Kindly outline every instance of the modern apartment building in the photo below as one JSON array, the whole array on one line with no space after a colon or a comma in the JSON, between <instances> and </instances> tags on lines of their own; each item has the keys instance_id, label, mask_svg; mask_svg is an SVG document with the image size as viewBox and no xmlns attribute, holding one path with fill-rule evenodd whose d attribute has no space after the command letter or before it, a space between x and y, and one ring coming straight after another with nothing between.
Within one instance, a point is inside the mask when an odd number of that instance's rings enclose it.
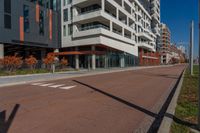
<instances>
[{"instance_id":1,"label":"modern apartment building","mask_svg":"<svg viewBox=\"0 0 200 133\"><path fill-rule=\"evenodd\" d=\"M141 64L143 64L144 60L148 60L154 62L158 60L156 53L156 43L157 35L155 31L155 26L159 25L160 21L154 23L154 17L155 13L159 14L154 6L158 5L159 1L155 0L158 3L152 1L124 0L72 0L74 1L66 0L61 0L62 6L61 10L62 14L61 21L62 19L62 47L71 49L73 51L93 51L90 55L82 53L82 55L78 55L74 56L75 60L74 58L76 68L79 68L79 64L84 65L80 67L87 66L88 62L91 62L91 66L94 70L97 67L118 67L131 66ZM101 53L99 55L94 53Z\"/></svg>"},{"instance_id":2,"label":"modern apartment building","mask_svg":"<svg viewBox=\"0 0 200 133\"><path fill-rule=\"evenodd\" d=\"M158 46L159 49L158 49L160 53L160 58L161 64L168 64L179 63L183 63L185 60L185 48L183 46L179 46L179 48L176 44L172 44L171 41L171 35L170 30L167 26L167 25L162 23L160 26L160 36Z\"/></svg>"},{"instance_id":3,"label":"modern apartment building","mask_svg":"<svg viewBox=\"0 0 200 133\"><path fill-rule=\"evenodd\" d=\"M156 43L159 35L160 11L160 0L76 0L2 0L0 3L0 35L0 50L1 56L12 54L16 52L21 55L24 56L32 54L41 59L48 53L54 51L54 54L58 56L66 56L71 66L78 69L81 68L93 68L122 67L149 64L154 64L158 62L158 55L156 52Z\"/></svg>"},{"instance_id":4,"label":"modern apartment building","mask_svg":"<svg viewBox=\"0 0 200 133\"><path fill-rule=\"evenodd\" d=\"M39 60L47 55L45 54L54 50L53 49L59 48L59 33L58 35L59 29L59 16L56 10L57 4L55 0L17 0L1 0L0 3L0 58L4 57L2 56L17 54L24 57L30 55L34 55Z\"/></svg>"},{"instance_id":5,"label":"modern apartment building","mask_svg":"<svg viewBox=\"0 0 200 133\"><path fill-rule=\"evenodd\" d=\"M170 30L167 26L167 25L162 23L161 25L160 23L160 36L158 44L158 49L160 53L160 56L161 64L169 64L169 63L171 59L171 35Z\"/></svg>"}]
</instances>

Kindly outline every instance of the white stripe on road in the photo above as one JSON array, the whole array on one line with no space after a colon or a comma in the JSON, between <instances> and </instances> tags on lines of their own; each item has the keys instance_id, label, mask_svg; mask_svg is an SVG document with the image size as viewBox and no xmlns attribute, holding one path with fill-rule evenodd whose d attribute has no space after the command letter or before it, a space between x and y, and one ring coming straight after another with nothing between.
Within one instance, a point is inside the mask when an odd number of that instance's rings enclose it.
<instances>
[{"instance_id":1,"label":"white stripe on road","mask_svg":"<svg viewBox=\"0 0 200 133\"><path fill-rule=\"evenodd\" d=\"M54 84L56 83L47 83L49 84L44 84L38 85L44 87L53 85Z\"/></svg>"},{"instance_id":2,"label":"white stripe on road","mask_svg":"<svg viewBox=\"0 0 200 133\"><path fill-rule=\"evenodd\" d=\"M66 84L61 84L59 85L47 86L53 88L57 88L65 85Z\"/></svg>"},{"instance_id":3,"label":"white stripe on road","mask_svg":"<svg viewBox=\"0 0 200 133\"><path fill-rule=\"evenodd\" d=\"M41 85L45 83L32 83L34 84L30 84L33 85Z\"/></svg>"},{"instance_id":4,"label":"white stripe on road","mask_svg":"<svg viewBox=\"0 0 200 133\"><path fill-rule=\"evenodd\" d=\"M65 87L60 87L60 89L63 89L68 90L77 86L67 86Z\"/></svg>"}]
</instances>

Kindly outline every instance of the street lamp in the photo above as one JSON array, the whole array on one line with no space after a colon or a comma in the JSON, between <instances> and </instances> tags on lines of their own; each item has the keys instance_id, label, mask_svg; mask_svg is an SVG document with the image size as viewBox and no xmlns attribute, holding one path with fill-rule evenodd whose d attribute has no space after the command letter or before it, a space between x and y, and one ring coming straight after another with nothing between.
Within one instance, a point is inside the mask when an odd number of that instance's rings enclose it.
<instances>
[{"instance_id":1,"label":"street lamp","mask_svg":"<svg viewBox=\"0 0 200 133\"><path fill-rule=\"evenodd\" d=\"M199 80L198 91L198 126L200 129L200 60L199 62L199 78L198 76ZM199 38L198 42L199 40L199 59L200 57L200 0L199 0L198 7L198 16L199 14L198 20L199 22L198 23L199 35L198 40Z\"/></svg>"}]
</instances>

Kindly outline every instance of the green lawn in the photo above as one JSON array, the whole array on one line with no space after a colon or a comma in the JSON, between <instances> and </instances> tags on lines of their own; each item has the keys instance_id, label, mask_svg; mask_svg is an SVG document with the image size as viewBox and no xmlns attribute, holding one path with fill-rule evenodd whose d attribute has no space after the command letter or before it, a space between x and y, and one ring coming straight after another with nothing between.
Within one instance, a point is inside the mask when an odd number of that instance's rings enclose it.
<instances>
[{"instance_id":1,"label":"green lawn","mask_svg":"<svg viewBox=\"0 0 200 133\"><path fill-rule=\"evenodd\" d=\"M40 74L45 73L49 73L53 72L47 69L37 69L33 70L25 69L22 70L20 69L14 72L10 73L4 70L0 70L0 76L4 76L15 75L19 75L34 74ZM56 69L56 72L61 72L72 71L72 69L66 69L68 68L64 69Z\"/></svg>"},{"instance_id":2,"label":"green lawn","mask_svg":"<svg viewBox=\"0 0 200 133\"><path fill-rule=\"evenodd\" d=\"M15 72L10 73L4 70L0 70L0 76L17 75L21 75L32 74L47 73L50 72L46 69L40 69L30 70L26 69L28 70L18 70Z\"/></svg>"},{"instance_id":3,"label":"green lawn","mask_svg":"<svg viewBox=\"0 0 200 133\"><path fill-rule=\"evenodd\" d=\"M198 105L198 70L198 66L194 66L194 76L190 76L189 71L189 69L187 69L185 75L183 83L181 92L179 96L177 105L175 115L177 118L182 120L183 121L195 124L197 123ZM189 127L183 125L175 122L173 122L171 129L171 133L189 133L191 132Z\"/></svg>"}]
</instances>

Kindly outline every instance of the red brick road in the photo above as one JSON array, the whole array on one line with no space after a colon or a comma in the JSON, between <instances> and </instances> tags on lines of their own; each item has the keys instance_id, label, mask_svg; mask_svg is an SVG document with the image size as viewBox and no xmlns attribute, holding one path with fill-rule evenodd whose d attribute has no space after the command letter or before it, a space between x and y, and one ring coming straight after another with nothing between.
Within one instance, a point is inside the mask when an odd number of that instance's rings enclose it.
<instances>
[{"instance_id":1,"label":"red brick road","mask_svg":"<svg viewBox=\"0 0 200 133\"><path fill-rule=\"evenodd\" d=\"M155 114L158 113L166 98L178 79L185 66L181 65L170 67L164 67L121 72L76 78L71 79L42 82L41 86L29 84L7 87L0 88L0 133L3 128L11 133L120 133L143 132L149 127L151 123L146 123L146 119L154 120ZM60 89L64 86L74 86L70 89ZM49 87L55 85L60 85L60 87L53 88Z\"/></svg>"}]
</instances>

